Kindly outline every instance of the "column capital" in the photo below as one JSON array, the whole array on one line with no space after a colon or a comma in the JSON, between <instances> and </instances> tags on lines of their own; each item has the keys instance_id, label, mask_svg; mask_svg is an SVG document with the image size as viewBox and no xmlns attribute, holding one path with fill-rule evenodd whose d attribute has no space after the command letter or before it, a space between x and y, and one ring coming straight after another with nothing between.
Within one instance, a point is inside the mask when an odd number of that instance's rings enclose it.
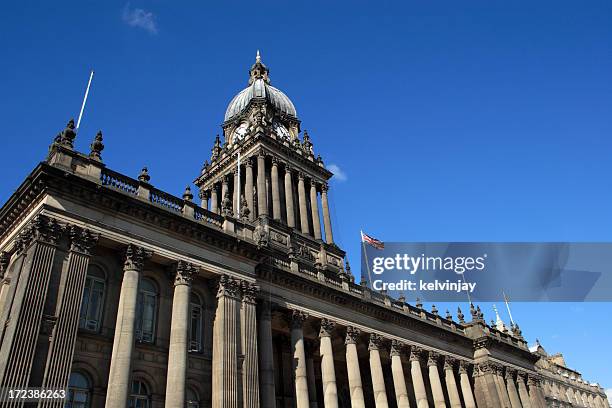
<instances>
[{"instance_id":1,"label":"column capital","mask_svg":"<svg viewBox=\"0 0 612 408\"><path fill-rule=\"evenodd\" d=\"M90 230L81 228L73 225L69 225L70 245L70 252L77 252L81 253L85 255L91 255L91 251L95 246L99 238L99 234L92 234Z\"/></svg>"},{"instance_id":2,"label":"column capital","mask_svg":"<svg viewBox=\"0 0 612 408\"><path fill-rule=\"evenodd\" d=\"M10 258L8 253L4 251L3 251L1 252L0 253L0 277L3 277L7 270L9 264Z\"/></svg>"},{"instance_id":3,"label":"column capital","mask_svg":"<svg viewBox=\"0 0 612 408\"><path fill-rule=\"evenodd\" d=\"M400 356L402 350L404 346L404 344L398 340L394 339L391 342L390 355L393 356Z\"/></svg>"},{"instance_id":4,"label":"column capital","mask_svg":"<svg viewBox=\"0 0 612 408\"><path fill-rule=\"evenodd\" d=\"M264 160L267 155L264 149L260 149L259 151L258 149L257 156L259 158L263 158L264 158Z\"/></svg>"},{"instance_id":5,"label":"column capital","mask_svg":"<svg viewBox=\"0 0 612 408\"><path fill-rule=\"evenodd\" d=\"M192 282L193 278L198 272L198 268L192 264L187 262L182 261L178 261L176 265L175 264L174 286L185 285L190 286Z\"/></svg>"},{"instance_id":6,"label":"column capital","mask_svg":"<svg viewBox=\"0 0 612 408\"><path fill-rule=\"evenodd\" d=\"M369 338L368 350L372 351L373 350L378 350L381 348L383 340L381 336L375 333L370 333Z\"/></svg>"},{"instance_id":7,"label":"column capital","mask_svg":"<svg viewBox=\"0 0 612 408\"><path fill-rule=\"evenodd\" d=\"M453 370L457 360L453 357L449 356L445 356L444 359L444 370Z\"/></svg>"},{"instance_id":8,"label":"column capital","mask_svg":"<svg viewBox=\"0 0 612 408\"><path fill-rule=\"evenodd\" d=\"M222 182L222 184L228 184L230 180L230 175L231 174L227 173L221 176Z\"/></svg>"},{"instance_id":9,"label":"column capital","mask_svg":"<svg viewBox=\"0 0 612 408\"><path fill-rule=\"evenodd\" d=\"M44 242L51 245L57 245L57 244L62 233L62 228L57 221L53 218L48 217L44 215L38 215L32 220L31 220L19 235L15 241L15 246L18 253L25 251L34 241Z\"/></svg>"},{"instance_id":10,"label":"column capital","mask_svg":"<svg viewBox=\"0 0 612 408\"><path fill-rule=\"evenodd\" d=\"M294 168L289 162L285 161L282 162L282 163L284 167L285 173L287 173L291 174L293 172Z\"/></svg>"},{"instance_id":11,"label":"column capital","mask_svg":"<svg viewBox=\"0 0 612 408\"><path fill-rule=\"evenodd\" d=\"M416 361L420 361L421 357L424 352L424 350L420 347L412 345L410 349L410 356L409 358L410 362Z\"/></svg>"},{"instance_id":12,"label":"column capital","mask_svg":"<svg viewBox=\"0 0 612 408\"><path fill-rule=\"evenodd\" d=\"M255 160L253 156L250 156L245 159L245 166L248 167L252 167L254 164L254 160Z\"/></svg>"},{"instance_id":13,"label":"column capital","mask_svg":"<svg viewBox=\"0 0 612 408\"><path fill-rule=\"evenodd\" d=\"M533 386L539 386L541 382L541 378L539 376L532 374L528 374L527 376L528 380L528 384L530 387Z\"/></svg>"},{"instance_id":14,"label":"column capital","mask_svg":"<svg viewBox=\"0 0 612 408\"><path fill-rule=\"evenodd\" d=\"M239 170L238 171L238 166L236 166L232 171L232 173L234 177L235 181L236 180Z\"/></svg>"},{"instance_id":15,"label":"column capital","mask_svg":"<svg viewBox=\"0 0 612 408\"><path fill-rule=\"evenodd\" d=\"M210 198L211 194L210 190L200 190L198 193L199 198L202 200L207 200Z\"/></svg>"},{"instance_id":16,"label":"column capital","mask_svg":"<svg viewBox=\"0 0 612 408\"><path fill-rule=\"evenodd\" d=\"M306 174L304 172L300 171L298 171L298 179L302 181L306 178Z\"/></svg>"},{"instance_id":17,"label":"column capital","mask_svg":"<svg viewBox=\"0 0 612 408\"><path fill-rule=\"evenodd\" d=\"M294 329L301 329L305 320L310 316L306 313L306 312L298 310L292 310L291 313L291 328Z\"/></svg>"},{"instance_id":18,"label":"column capital","mask_svg":"<svg viewBox=\"0 0 612 408\"><path fill-rule=\"evenodd\" d=\"M280 162L279 158L276 156L272 156L272 166L278 166Z\"/></svg>"},{"instance_id":19,"label":"column capital","mask_svg":"<svg viewBox=\"0 0 612 408\"><path fill-rule=\"evenodd\" d=\"M361 331L359 329L352 326L347 326L346 331L345 344L356 344L360 335Z\"/></svg>"},{"instance_id":20,"label":"column capital","mask_svg":"<svg viewBox=\"0 0 612 408\"><path fill-rule=\"evenodd\" d=\"M325 318L324 317L321 321L319 336L320 337L331 337L331 334L335 326L335 322Z\"/></svg>"},{"instance_id":21,"label":"column capital","mask_svg":"<svg viewBox=\"0 0 612 408\"><path fill-rule=\"evenodd\" d=\"M509 381L514 381L515 376L517 371L515 369L508 367L506 369L505 375L505 379Z\"/></svg>"},{"instance_id":22,"label":"column capital","mask_svg":"<svg viewBox=\"0 0 612 408\"><path fill-rule=\"evenodd\" d=\"M428 356L427 366L429 367L432 366L437 366L438 360L440 359L440 355L437 353L433 351L429 351Z\"/></svg>"},{"instance_id":23,"label":"column capital","mask_svg":"<svg viewBox=\"0 0 612 408\"><path fill-rule=\"evenodd\" d=\"M125 260L124 265L124 270L131 270L142 271L144 265L144 261L152 256L152 252L133 244L129 244L126 250Z\"/></svg>"},{"instance_id":24,"label":"column capital","mask_svg":"<svg viewBox=\"0 0 612 408\"><path fill-rule=\"evenodd\" d=\"M524 385L527 375L528 374L522 371L517 371L517 380L520 380Z\"/></svg>"},{"instance_id":25,"label":"column capital","mask_svg":"<svg viewBox=\"0 0 612 408\"><path fill-rule=\"evenodd\" d=\"M240 287L238 280L228 275L224 274L219 277L218 286L217 297L229 296L238 299L239 295Z\"/></svg>"},{"instance_id":26,"label":"column capital","mask_svg":"<svg viewBox=\"0 0 612 408\"><path fill-rule=\"evenodd\" d=\"M329 190L329 186L327 182L322 182L321 185L321 189L322 193L325 192L325 193Z\"/></svg>"},{"instance_id":27,"label":"column capital","mask_svg":"<svg viewBox=\"0 0 612 408\"><path fill-rule=\"evenodd\" d=\"M256 302L257 294L260 290L259 286L253 283L246 281L241 281L241 287L242 299L244 303L248 303L255 304Z\"/></svg>"},{"instance_id":28,"label":"column capital","mask_svg":"<svg viewBox=\"0 0 612 408\"><path fill-rule=\"evenodd\" d=\"M469 366L469 362L468 362L464 360L460 360L459 365L459 373L462 374L467 374L468 372Z\"/></svg>"}]
</instances>

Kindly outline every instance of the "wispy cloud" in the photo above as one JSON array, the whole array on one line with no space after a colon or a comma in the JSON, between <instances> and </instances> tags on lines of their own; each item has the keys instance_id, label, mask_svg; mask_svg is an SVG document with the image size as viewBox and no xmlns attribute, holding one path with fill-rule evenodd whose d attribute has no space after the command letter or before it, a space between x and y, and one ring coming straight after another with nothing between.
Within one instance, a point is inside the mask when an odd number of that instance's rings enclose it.
<instances>
[{"instance_id":1,"label":"wispy cloud","mask_svg":"<svg viewBox=\"0 0 612 408\"><path fill-rule=\"evenodd\" d=\"M153 13L140 8L131 8L130 3L127 3L123 10L122 19L128 26L140 28L146 31L151 34L157 34L158 30L157 25L155 20L155 16Z\"/></svg>"},{"instance_id":2,"label":"wispy cloud","mask_svg":"<svg viewBox=\"0 0 612 408\"><path fill-rule=\"evenodd\" d=\"M347 181L347 177L346 173L337 165L335 164L331 164L327 166L327 169L333 173L334 173L334 178L338 181Z\"/></svg>"},{"instance_id":3,"label":"wispy cloud","mask_svg":"<svg viewBox=\"0 0 612 408\"><path fill-rule=\"evenodd\" d=\"M609 388L605 390L605 392L608 398L608 401L612 401L612 388Z\"/></svg>"}]
</instances>

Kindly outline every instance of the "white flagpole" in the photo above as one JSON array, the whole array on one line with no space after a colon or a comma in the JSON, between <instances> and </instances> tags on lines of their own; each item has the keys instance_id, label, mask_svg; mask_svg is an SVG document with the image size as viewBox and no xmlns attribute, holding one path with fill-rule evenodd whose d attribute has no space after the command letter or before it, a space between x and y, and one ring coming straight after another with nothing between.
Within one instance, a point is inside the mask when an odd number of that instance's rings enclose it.
<instances>
[{"instance_id":1,"label":"white flagpole","mask_svg":"<svg viewBox=\"0 0 612 408\"><path fill-rule=\"evenodd\" d=\"M360 235L360 237L364 254L368 274L369 282L370 287L373 289L372 284L372 279L370 270L368 256L367 258L367 253L363 236L364 235L362 230L360 230L361 237Z\"/></svg>"},{"instance_id":2,"label":"white flagpole","mask_svg":"<svg viewBox=\"0 0 612 408\"><path fill-rule=\"evenodd\" d=\"M240 161L240 152L238 152L237 165L238 188L238 190L236 193L237 201L237 211L236 218L240 218L240 203L241 199L240 194L241 182Z\"/></svg>"},{"instance_id":3,"label":"white flagpole","mask_svg":"<svg viewBox=\"0 0 612 408\"><path fill-rule=\"evenodd\" d=\"M94 70L91 70L91 71L88 83L84 97L77 123L75 133L78 132L84 110L84 109L88 96L94 73Z\"/></svg>"},{"instance_id":4,"label":"white flagpole","mask_svg":"<svg viewBox=\"0 0 612 408\"><path fill-rule=\"evenodd\" d=\"M502 289L502 292L509 316L512 324L514 325L514 321L511 313L509 304L509 300L504 291Z\"/></svg>"}]
</instances>

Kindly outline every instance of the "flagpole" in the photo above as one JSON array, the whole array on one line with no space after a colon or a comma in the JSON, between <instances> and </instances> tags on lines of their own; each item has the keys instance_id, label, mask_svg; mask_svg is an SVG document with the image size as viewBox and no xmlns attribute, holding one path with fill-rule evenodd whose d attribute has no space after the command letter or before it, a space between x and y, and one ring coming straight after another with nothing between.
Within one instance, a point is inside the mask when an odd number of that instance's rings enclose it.
<instances>
[{"instance_id":1,"label":"flagpole","mask_svg":"<svg viewBox=\"0 0 612 408\"><path fill-rule=\"evenodd\" d=\"M364 254L365 259L366 261L366 265L368 273L369 283L372 289L372 280L371 273L369 265L369 261L367 255L367 253L364 240L363 239L363 232L361 229L360 232L361 236L360 237Z\"/></svg>"},{"instance_id":2,"label":"flagpole","mask_svg":"<svg viewBox=\"0 0 612 408\"><path fill-rule=\"evenodd\" d=\"M509 304L509 300L504 291L502 289L502 292L509 316L512 324L514 325L514 321L511 313Z\"/></svg>"},{"instance_id":3,"label":"flagpole","mask_svg":"<svg viewBox=\"0 0 612 408\"><path fill-rule=\"evenodd\" d=\"M91 70L90 76L82 104L78 119L75 132L78 132L84 110L88 96L94 73L94 70Z\"/></svg>"},{"instance_id":4,"label":"flagpole","mask_svg":"<svg viewBox=\"0 0 612 408\"><path fill-rule=\"evenodd\" d=\"M466 288L466 294L468 298L469 305L472 305L472 303L468 288ZM466 272L462 273L463 282L468 283L466 279L465 278L465 273Z\"/></svg>"}]
</instances>

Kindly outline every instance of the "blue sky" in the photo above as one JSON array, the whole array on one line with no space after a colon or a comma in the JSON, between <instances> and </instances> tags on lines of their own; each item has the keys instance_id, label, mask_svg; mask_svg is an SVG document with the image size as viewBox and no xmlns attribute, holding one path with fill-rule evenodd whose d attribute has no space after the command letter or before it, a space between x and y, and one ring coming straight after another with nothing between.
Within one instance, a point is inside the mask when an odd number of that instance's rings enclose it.
<instances>
[{"instance_id":1,"label":"blue sky","mask_svg":"<svg viewBox=\"0 0 612 408\"><path fill-rule=\"evenodd\" d=\"M257 48L270 69L272 83L289 95L324 162L340 170L331 190L335 235L358 270L360 228L381 239L391 241L612 241L612 115L612 24L612 2L528 1L280 2L174 2L157 0L124 2L26 2L4 4L0 19L0 45L4 55L0 70L0 110L3 121L0 199L4 202L38 161L45 157L47 146L69 118L77 116L90 68L97 70L88 106L76 144L84 151L99 128L105 133L104 162L113 169L135 177L143 165L149 166L153 184L178 196L197 173L209 153L229 99L244 86ZM513 313L531 343L537 336L550 352L563 351L570 366L611 389L612 375L603 362L611 361L610 303L590 304L514 304Z\"/></svg>"}]
</instances>

